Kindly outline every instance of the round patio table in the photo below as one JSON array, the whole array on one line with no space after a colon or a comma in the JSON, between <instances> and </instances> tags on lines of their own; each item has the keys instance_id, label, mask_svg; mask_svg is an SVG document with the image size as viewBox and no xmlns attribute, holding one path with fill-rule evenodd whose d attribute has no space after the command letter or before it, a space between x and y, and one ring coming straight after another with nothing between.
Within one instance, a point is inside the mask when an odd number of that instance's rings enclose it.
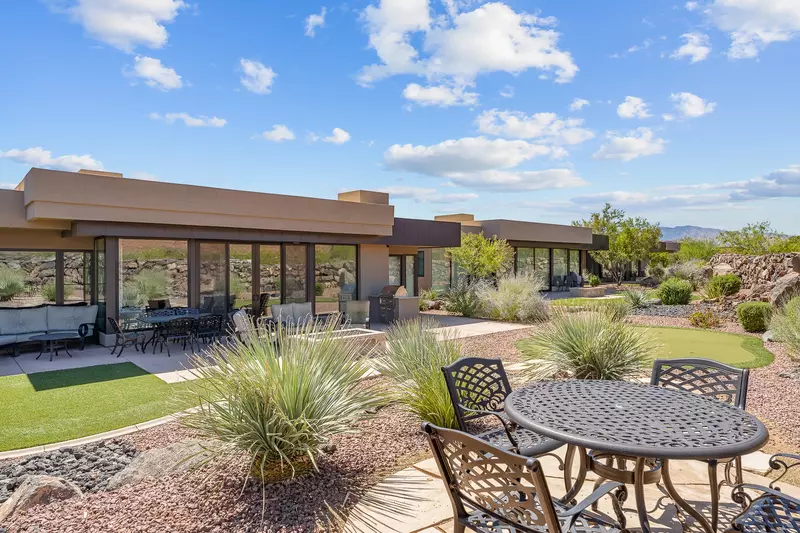
<instances>
[{"instance_id":1,"label":"round patio table","mask_svg":"<svg viewBox=\"0 0 800 533\"><path fill-rule=\"evenodd\" d=\"M37 361L44 353L49 353L49 360L52 361L54 353L57 357L59 349L63 349L71 359L72 357L68 350L67 343L68 341L80 339L79 335L72 333L50 333L48 334L41 334L30 337L30 341L38 341L41 343L40 354L36 357Z\"/></svg>"},{"instance_id":2,"label":"round patio table","mask_svg":"<svg viewBox=\"0 0 800 533\"><path fill-rule=\"evenodd\" d=\"M716 461L746 454L762 448L768 438L768 431L758 419L745 411L705 396L684 391L622 381L565 380L537 382L513 391L505 400L505 411L509 419L525 428L570 445L567 454L567 463L571 463L576 447L579 451L580 467L576 481L564 499L572 499L583 484L588 469L610 479L624 471L609 468L614 456L635 461L635 471L616 480L634 484L637 510L643 532L650 531L644 499L644 484L654 482L653 473L663 478L666 491L676 504L694 518L709 533L716 529L716 510L719 500L716 479ZM692 507L677 493L670 477L669 459L709 460L713 526L697 509ZM610 464L605 465L593 458L593 454L605 455ZM570 476L571 468L567 468L564 476Z\"/></svg>"}]
</instances>

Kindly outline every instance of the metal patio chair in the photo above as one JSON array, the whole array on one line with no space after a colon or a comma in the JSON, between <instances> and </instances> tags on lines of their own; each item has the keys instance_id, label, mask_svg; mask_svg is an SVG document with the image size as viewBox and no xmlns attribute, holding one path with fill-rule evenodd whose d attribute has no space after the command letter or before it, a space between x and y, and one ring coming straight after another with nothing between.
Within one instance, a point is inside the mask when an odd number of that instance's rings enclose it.
<instances>
[{"instance_id":1,"label":"metal patio chair","mask_svg":"<svg viewBox=\"0 0 800 533\"><path fill-rule=\"evenodd\" d=\"M115 335L115 344L111 352L111 356L116 353L117 348L120 348L117 357L121 356L125 348L132 345L138 353L140 344L142 347L142 351L144 351L144 342L145 338L144 334L140 331L133 330L129 331L124 330L114 318L108 317L107 319L112 331Z\"/></svg>"},{"instance_id":2,"label":"metal patio chair","mask_svg":"<svg viewBox=\"0 0 800 533\"><path fill-rule=\"evenodd\" d=\"M548 454L564 444L517 426L506 417L503 411L505 400L512 390L501 360L472 357L463 357L442 369L460 430L470 434L468 422L485 417L496 417L503 426L474 435L478 438L503 449L510 449L524 456L531 457Z\"/></svg>"},{"instance_id":3,"label":"metal patio chair","mask_svg":"<svg viewBox=\"0 0 800 533\"><path fill-rule=\"evenodd\" d=\"M777 484L789 470L800 464L800 454L779 453L772 456L769 463L772 470L779 475L767 486L763 486L751 484L740 484L735 486L731 496L734 502L742 504L744 510L732 520L728 533L759 533L768 532L781 533L800 532L800 500L790 496L781 491ZM750 492L756 492L757 496L752 496Z\"/></svg>"},{"instance_id":4,"label":"metal patio chair","mask_svg":"<svg viewBox=\"0 0 800 533\"><path fill-rule=\"evenodd\" d=\"M625 519L619 502L613 493L622 483L607 482L582 501L571 507L565 506L551 497L546 478L538 460L521 456L493 446L487 442L460 431L439 428L429 423L423 423L423 430L427 435L431 449L451 501L454 515L453 533L463 533L468 529L484 533L514 532L535 533L557 532L566 533L615 533L625 528ZM605 496L610 496L617 521L589 512L590 506Z\"/></svg>"},{"instance_id":5,"label":"metal patio chair","mask_svg":"<svg viewBox=\"0 0 800 533\"><path fill-rule=\"evenodd\" d=\"M223 323L224 321L222 315L207 315L205 316L199 316L195 322L195 338L199 344L200 340L201 340L207 344L219 340L222 334Z\"/></svg>"},{"instance_id":6,"label":"metal patio chair","mask_svg":"<svg viewBox=\"0 0 800 533\"><path fill-rule=\"evenodd\" d=\"M195 319L186 317L176 317L161 325L153 331L158 336L154 338L153 348L155 353L156 346L160 344L162 353L165 345L167 349L168 357L171 356L169 345L170 342L183 342L183 348L185 351L187 342L194 353L194 329Z\"/></svg>"}]
</instances>

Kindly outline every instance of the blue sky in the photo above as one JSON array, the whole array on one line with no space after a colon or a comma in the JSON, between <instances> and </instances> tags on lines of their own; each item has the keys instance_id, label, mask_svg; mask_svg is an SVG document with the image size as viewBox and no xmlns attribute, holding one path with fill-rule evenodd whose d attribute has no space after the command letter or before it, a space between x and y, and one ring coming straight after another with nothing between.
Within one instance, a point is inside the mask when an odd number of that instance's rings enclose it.
<instances>
[{"instance_id":1,"label":"blue sky","mask_svg":"<svg viewBox=\"0 0 800 533\"><path fill-rule=\"evenodd\" d=\"M64 169L95 167L145 179L330 198L343 189L361 188L391 192L398 216L428 218L440 213L469 212L480 218L504 218L569 223L606 202L667 225L690 224L729 228L768 218L778 230L797 234L796 212L800 202L800 124L800 0L752 0L568 2L560 1L380 0L347 3L147 0L7 0L0 9L0 131L0 184L14 186L32 165Z\"/></svg>"}]
</instances>

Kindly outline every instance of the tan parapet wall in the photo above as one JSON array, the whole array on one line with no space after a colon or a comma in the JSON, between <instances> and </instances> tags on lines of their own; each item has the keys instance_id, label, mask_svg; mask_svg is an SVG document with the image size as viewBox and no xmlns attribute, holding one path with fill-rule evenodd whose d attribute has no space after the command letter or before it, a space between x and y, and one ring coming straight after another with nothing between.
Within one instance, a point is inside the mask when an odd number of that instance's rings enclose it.
<instances>
[{"instance_id":1,"label":"tan parapet wall","mask_svg":"<svg viewBox=\"0 0 800 533\"><path fill-rule=\"evenodd\" d=\"M243 191L139 180L91 174L54 171L34 168L26 176L24 182L24 200L26 221L53 220L70 221L74 220L195 226L358 235L391 236L394 222L394 206L371 203L360 203Z\"/></svg>"},{"instance_id":2,"label":"tan parapet wall","mask_svg":"<svg viewBox=\"0 0 800 533\"><path fill-rule=\"evenodd\" d=\"M89 251L93 250L94 241L93 237L62 237L61 231L47 230L13 229L0 228L0 250L84 250Z\"/></svg>"}]
</instances>

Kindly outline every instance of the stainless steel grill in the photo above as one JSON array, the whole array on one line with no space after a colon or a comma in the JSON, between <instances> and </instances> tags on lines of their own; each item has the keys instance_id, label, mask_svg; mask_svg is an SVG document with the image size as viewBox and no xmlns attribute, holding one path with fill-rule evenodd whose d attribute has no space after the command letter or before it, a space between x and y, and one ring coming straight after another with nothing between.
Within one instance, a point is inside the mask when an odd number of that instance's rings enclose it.
<instances>
[{"instance_id":1,"label":"stainless steel grill","mask_svg":"<svg viewBox=\"0 0 800 533\"><path fill-rule=\"evenodd\" d=\"M378 299L379 303L379 321L383 323L393 323L397 315L397 306L398 306L396 297L401 296L407 296L407 291L405 287L401 285L388 285L383 287Z\"/></svg>"}]
</instances>

